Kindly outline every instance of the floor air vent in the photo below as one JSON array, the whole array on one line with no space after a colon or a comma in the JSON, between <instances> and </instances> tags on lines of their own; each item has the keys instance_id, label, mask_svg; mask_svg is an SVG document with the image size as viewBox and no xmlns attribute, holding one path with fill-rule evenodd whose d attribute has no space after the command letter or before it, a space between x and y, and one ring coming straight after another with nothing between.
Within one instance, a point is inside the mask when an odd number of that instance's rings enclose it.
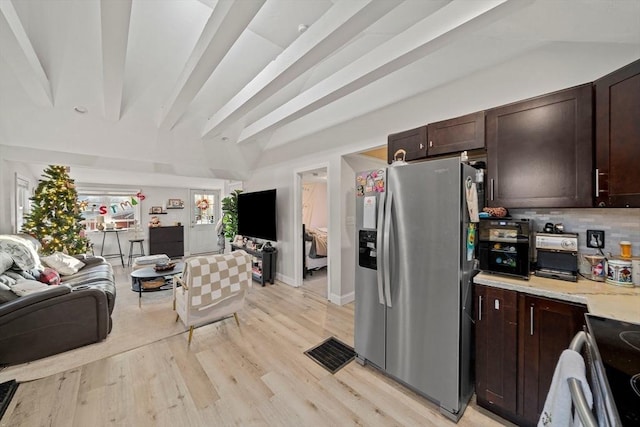
<instances>
[{"instance_id":1,"label":"floor air vent","mask_svg":"<svg viewBox=\"0 0 640 427\"><path fill-rule=\"evenodd\" d=\"M6 382L0 384L0 418L1 420L19 384L14 380Z\"/></svg>"},{"instance_id":2,"label":"floor air vent","mask_svg":"<svg viewBox=\"0 0 640 427\"><path fill-rule=\"evenodd\" d=\"M308 356L319 364L333 374L355 358L355 353L352 347L350 347L333 337L331 337L312 349L303 352Z\"/></svg>"}]
</instances>

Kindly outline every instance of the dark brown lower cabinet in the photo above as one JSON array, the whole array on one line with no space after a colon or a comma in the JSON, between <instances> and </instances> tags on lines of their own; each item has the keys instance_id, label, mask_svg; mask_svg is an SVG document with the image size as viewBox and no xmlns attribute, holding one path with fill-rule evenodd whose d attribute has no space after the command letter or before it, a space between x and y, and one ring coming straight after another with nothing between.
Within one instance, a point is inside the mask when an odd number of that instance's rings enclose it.
<instances>
[{"instance_id":1,"label":"dark brown lower cabinet","mask_svg":"<svg viewBox=\"0 0 640 427\"><path fill-rule=\"evenodd\" d=\"M585 306L576 304L523 294L519 294L518 306L521 321L519 327L519 345L518 412L526 423L530 425L535 425L540 417L549 389L557 362L563 350L567 349L574 335L582 329L585 323L584 315L587 311Z\"/></svg>"},{"instance_id":2,"label":"dark brown lower cabinet","mask_svg":"<svg viewBox=\"0 0 640 427\"><path fill-rule=\"evenodd\" d=\"M516 392L517 366L517 292L498 288L475 285L476 320L475 324L476 342L476 392L478 404L505 417L516 412L517 407Z\"/></svg>"},{"instance_id":3,"label":"dark brown lower cabinet","mask_svg":"<svg viewBox=\"0 0 640 427\"><path fill-rule=\"evenodd\" d=\"M164 226L162 227L149 228L149 251L150 255L159 254L165 254L171 258L180 258L184 256L184 237L183 226Z\"/></svg>"},{"instance_id":4,"label":"dark brown lower cabinet","mask_svg":"<svg viewBox=\"0 0 640 427\"><path fill-rule=\"evenodd\" d=\"M557 362L562 351L568 347L574 335L583 328L586 306L482 285L474 285L475 300L476 378L476 396L479 405L519 425L526 426L536 425L543 407Z\"/></svg>"}]
</instances>

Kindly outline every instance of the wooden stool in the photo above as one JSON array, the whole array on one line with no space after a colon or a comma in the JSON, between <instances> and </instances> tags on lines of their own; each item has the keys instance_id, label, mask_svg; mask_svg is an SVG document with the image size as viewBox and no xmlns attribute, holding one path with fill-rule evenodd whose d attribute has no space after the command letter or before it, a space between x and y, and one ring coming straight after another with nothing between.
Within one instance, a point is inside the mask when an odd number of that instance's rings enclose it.
<instances>
[{"instance_id":1,"label":"wooden stool","mask_svg":"<svg viewBox=\"0 0 640 427\"><path fill-rule=\"evenodd\" d=\"M136 257L145 256L144 247L143 243L145 239L129 239L130 244L128 260L128 266L131 266L133 258ZM134 243L139 243L139 245L140 253L133 253L134 247Z\"/></svg>"}]
</instances>

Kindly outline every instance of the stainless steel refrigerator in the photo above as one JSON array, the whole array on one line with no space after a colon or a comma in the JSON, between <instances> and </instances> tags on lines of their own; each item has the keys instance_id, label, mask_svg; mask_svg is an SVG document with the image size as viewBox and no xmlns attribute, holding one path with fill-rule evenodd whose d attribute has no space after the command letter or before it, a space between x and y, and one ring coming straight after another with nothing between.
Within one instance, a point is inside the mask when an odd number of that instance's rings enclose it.
<instances>
[{"instance_id":1,"label":"stainless steel refrigerator","mask_svg":"<svg viewBox=\"0 0 640 427\"><path fill-rule=\"evenodd\" d=\"M473 391L473 385L470 372L471 304L472 253L467 246L469 222L465 186L475 182L476 170L454 157L363 172L356 174L356 224L358 244L355 290L355 348L358 362L373 365L439 405L443 414L456 421L462 414Z\"/></svg>"}]
</instances>

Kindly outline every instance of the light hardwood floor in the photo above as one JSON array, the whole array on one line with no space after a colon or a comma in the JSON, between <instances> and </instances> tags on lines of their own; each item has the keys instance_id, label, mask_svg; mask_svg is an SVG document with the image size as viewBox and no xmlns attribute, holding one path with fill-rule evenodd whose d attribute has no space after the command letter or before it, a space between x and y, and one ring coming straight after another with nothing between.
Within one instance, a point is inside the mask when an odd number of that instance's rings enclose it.
<instances>
[{"instance_id":1,"label":"light hardwood floor","mask_svg":"<svg viewBox=\"0 0 640 427\"><path fill-rule=\"evenodd\" d=\"M328 294L327 287L327 268L322 268L322 269L313 271L307 275L307 277L303 279L302 289L306 291L310 292L319 296L326 300L328 299L327 294Z\"/></svg>"},{"instance_id":2,"label":"light hardwood floor","mask_svg":"<svg viewBox=\"0 0 640 427\"><path fill-rule=\"evenodd\" d=\"M441 426L454 424L440 414L436 405L410 391L371 368L352 362L333 376L302 353L332 335L348 344L353 345L353 303L342 307L330 304L318 296L277 282L273 285L253 288L244 308L239 314L241 324L238 328L232 318L196 329L191 347L187 347L187 334L183 333L49 377L21 384L0 424L4 426L257 426L267 425L280 426ZM507 423L480 408L471 402L458 426L486 426L503 425ZM126 280L126 272L121 272L120 280ZM171 310L170 300L167 296L167 310Z\"/></svg>"}]
</instances>

